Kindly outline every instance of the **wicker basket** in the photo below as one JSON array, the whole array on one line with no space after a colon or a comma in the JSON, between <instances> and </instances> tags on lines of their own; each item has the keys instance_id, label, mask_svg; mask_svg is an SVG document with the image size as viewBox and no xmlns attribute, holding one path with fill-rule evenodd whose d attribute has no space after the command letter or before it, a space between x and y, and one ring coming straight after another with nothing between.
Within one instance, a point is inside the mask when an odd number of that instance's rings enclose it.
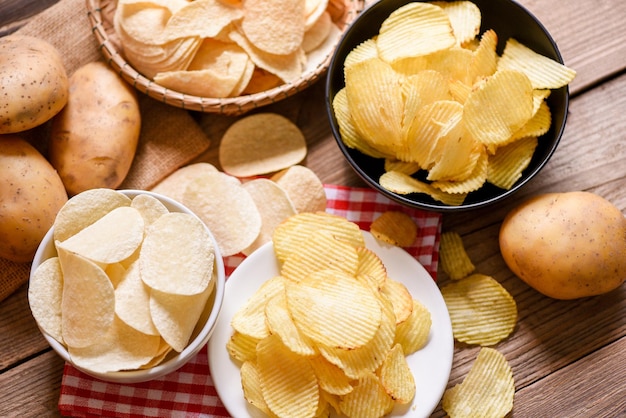
<instances>
[{"instance_id":1,"label":"wicker basket","mask_svg":"<svg viewBox=\"0 0 626 418\"><path fill-rule=\"evenodd\" d=\"M195 96L174 91L158 84L136 71L126 60L123 55L121 46L113 28L113 21L117 0L86 0L89 21L92 26L92 31L106 61L129 83L142 92L153 98L170 105L190 110L211 113L218 113L228 115L240 115L252 110L284 99L304 90L322 77L328 68L332 55L330 54L314 68L306 72L294 82L282 85L263 92L230 98L215 98ZM335 23L344 31L364 7L364 0L329 0L329 10L335 19Z\"/></svg>"}]
</instances>

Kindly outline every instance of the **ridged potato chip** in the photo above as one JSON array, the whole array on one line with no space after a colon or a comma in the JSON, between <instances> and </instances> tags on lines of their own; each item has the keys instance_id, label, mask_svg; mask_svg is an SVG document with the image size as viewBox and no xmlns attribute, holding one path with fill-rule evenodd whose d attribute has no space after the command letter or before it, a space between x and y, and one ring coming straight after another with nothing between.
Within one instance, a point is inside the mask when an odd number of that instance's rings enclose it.
<instances>
[{"instance_id":1,"label":"ridged potato chip","mask_svg":"<svg viewBox=\"0 0 626 418\"><path fill-rule=\"evenodd\" d=\"M393 192L400 194L423 193L429 195L434 199L446 204L454 206L461 205L465 199L467 194L463 193L455 194L442 191L436 188L429 183L416 179L399 171L391 171L383 173L379 180L381 186Z\"/></svg>"},{"instance_id":2,"label":"ridged potato chip","mask_svg":"<svg viewBox=\"0 0 626 418\"><path fill-rule=\"evenodd\" d=\"M394 408L394 401L387 393L378 378L373 373L369 373L359 379L353 390L342 398L339 404L340 411L347 416L363 418L377 418L388 414Z\"/></svg>"},{"instance_id":3,"label":"ridged potato chip","mask_svg":"<svg viewBox=\"0 0 626 418\"><path fill-rule=\"evenodd\" d=\"M356 249L358 257L358 265L356 273L356 278L364 280L368 283L375 289L379 291L383 287L387 280L387 271L381 259L371 250L365 247L358 247Z\"/></svg>"},{"instance_id":4,"label":"ridged potato chip","mask_svg":"<svg viewBox=\"0 0 626 418\"><path fill-rule=\"evenodd\" d=\"M296 354L304 356L311 356L316 354L316 349L302 334L292 319L291 314L287 306L287 302L285 292L279 292L268 300L265 306L265 319L270 333L279 336L284 345Z\"/></svg>"},{"instance_id":5,"label":"ridged potato chip","mask_svg":"<svg viewBox=\"0 0 626 418\"><path fill-rule=\"evenodd\" d=\"M256 361L256 346L260 339L235 331L234 331L229 340L226 347L229 353L230 357L242 363L249 361Z\"/></svg>"},{"instance_id":6,"label":"ridged potato chip","mask_svg":"<svg viewBox=\"0 0 626 418\"><path fill-rule=\"evenodd\" d=\"M353 388L351 381L340 368L326 360L323 356L318 354L318 355L310 357L309 361L316 375L320 388L330 394L337 395L344 395L351 392Z\"/></svg>"},{"instance_id":7,"label":"ridged potato chip","mask_svg":"<svg viewBox=\"0 0 626 418\"><path fill-rule=\"evenodd\" d=\"M414 243L417 236L417 225L411 217L405 213L397 211L386 211L374 219L370 227L370 231L375 238L386 243L400 247L409 247Z\"/></svg>"},{"instance_id":8,"label":"ridged potato chip","mask_svg":"<svg viewBox=\"0 0 626 418\"><path fill-rule=\"evenodd\" d=\"M449 283L441 288L441 292L449 312L454 338L461 342L486 346L493 345L508 337L513 331L517 321L517 306L515 301L508 291L492 277L482 274L475 273L465 278Z\"/></svg>"},{"instance_id":9,"label":"ridged potato chip","mask_svg":"<svg viewBox=\"0 0 626 418\"><path fill-rule=\"evenodd\" d=\"M380 368L379 373L382 386L392 399L400 404L407 404L411 402L415 395L416 388L414 377L410 369L401 345L397 343L392 349L387 352L387 355Z\"/></svg>"},{"instance_id":10,"label":"ridged potato chip","mask_svg":"<svg viewBox=\"0 0 626 418\"><path fill-rule=\"evenodd\" d=\"M468 255L461 237L457 232L451 231L446 231L441 234L440 241L440 247L439 252L441 267L444 272L453 280L458 280L468 276L475 270L475 266Z\"/></svg>"},{"instance_id":11,"label":"ridged potato chip","mask_svg":"<svg viewBox=\"0 0 626 418\"><path fill-rule=\"evenodd\" d=\"M242 364L240 374L241 372L241 379L244 398L252 405L269 416L271 413L267 405L263 396L258 368L255 362L247 361Z\"/></svg>"},{"instance_id":12,"label":"ridged potato chip","mask_svg":"<svg viewBox=\"0 0 626 418\"><path fill-rule=\"evenodd\" d=\"M442 400L442 407L451 418L490 417L506 417L513 408L515 389L514 379L511 368L504 356L495 349L482 347L469 372L463 382L445 391Z\"/></svg>"},{"instance_id":13,"label":"ridged potato chip","mask_svg":"<svg viewBox=\"0 0 626 418\"><path fill-rule=\"evenodd\" d=\"M504 189L509 189L522 175L522 173L529 165L535 150L538 145L538 138L533 136L529 136L498 148L494 155L490 156L488 161L487 182Z\"/></svg>"},{"instance_id":14,"label":"ridged potato chip","mask_svg":"<svg viewBox=\"0 0 626 418\"><path fill-rule=\"evenodd\" d=\"M266 321L265 310L267 302L277 294L285 291L284 279L282 276L277 276L265 282L253 295L250 299L248 299L242 308L238 310L231 320L231 325L234 330L242 334L253 338L260 339L267 337L270 333L269 328Z\"/></svg>"},{"instance_id":15,"label":"ridged potato chip","mask_svg":"<svg viewBox=\"0 0 626 418\"><path fill-rule=\"evenodd\" d=\"M413 301L412 296L404 284L398 281L388 278L380 290L380 293L390 301L393 308L396 319L396 325L397 325L405 321L411 316L413 308Z\"/></svg>"},{"instance_id":16,"label":"ridged potato chip","mask_svg":"<svg viewBox=\"0 0 626 418\"><path fill-rule=\"evenodd\" d=\"M401 344L404 354L409 355L424 347L427 343L429 338L432 321L431 315L427 308L422 303L413 298L413 304L411 314L407 320L397 325L394 344Z\"/></svg>"},{"instance_id":17,"label":"ridged potato chip","mask_svg":"<svg viewBox=\"0 0 626 418\"><path fill-rule=\"evenodd\" d=\"M436 1L431 3L442 8L447 14L451 24L457 45L462 45L473 40L479 34L481 23L481 13L479 7L470 1L453 1L449 2L443 1Z\"/></svg>"}]
</instances>

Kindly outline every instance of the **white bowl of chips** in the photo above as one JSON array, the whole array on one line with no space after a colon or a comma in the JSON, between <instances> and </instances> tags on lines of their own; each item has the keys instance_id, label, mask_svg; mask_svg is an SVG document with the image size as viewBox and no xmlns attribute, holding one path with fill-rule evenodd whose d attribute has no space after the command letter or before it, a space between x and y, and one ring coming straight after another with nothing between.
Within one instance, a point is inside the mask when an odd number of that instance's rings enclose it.
<instances>
[{"instance_id":1,"label":"white bowl of chips","mask_svg":"<svg viewBox=\"0 0 626 418\"><path fill-rule=\"evenodd\" d=\"M188 209L176 201L155 193L136 190L93 189L74 196L60 211L53 226L45 236L36 253L31 268L28 297L32 313L45 339L62 358L87 374L106 381L125 383L148 381L177 370L197 354L207 343L213 331L222 306L225 283L224 265L216 242L208 228Z\"/></svg>"},{"instance_id":2,"label":"white bowl of chips","mask_svg":"<svg viewBox=\"0 0 626 418\"><path fill-rule=\"evenodd\" d=\"M402 0L381 0L363 11L343 36L329 67L326 89L328 113L335 138L346 159L367 183L388 197L404 205L441 212L474 209L498 202L519 190L544 167L555 151L565 127L569 100L568 85L575 75L575 71L565 66L556 44L544 26L527 10L513 0L480 0L453 2L437 2Z\"/></svg>"},{"instance_id":3,"label":"white bowl of chips","mask_svg":"<svg viewBox=\"0 0 626 418\"><path fill-rule=\"evenodd\" d=\"M288 0L277 0L270 2L263 0L199 0L191 2L181 0L166 2L156 1L137 2L130 0L87 0L88 15L94 35L106 60L127 81L142 92L165 103L190 110L235 115L278 101L297 93L317 81L324 75L341 34L363 7L363 0L310 0L299 2Z\"/></svg>"}]
</instances>

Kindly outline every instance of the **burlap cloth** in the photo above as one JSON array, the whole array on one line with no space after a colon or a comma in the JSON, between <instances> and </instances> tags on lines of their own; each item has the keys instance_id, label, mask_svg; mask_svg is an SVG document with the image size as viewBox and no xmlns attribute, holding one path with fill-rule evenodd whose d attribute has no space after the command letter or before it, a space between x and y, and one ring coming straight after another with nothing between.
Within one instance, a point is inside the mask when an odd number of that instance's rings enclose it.
<instances>
[{"instance_id":1,"label":"burlap cloth","mask_svg":"<svg viewBox=\"0 0 626 418\"><path fill-rule=\"evenodd\" d=\"M136 156L129 174L120 188L131 189L148 189L177 168L188 163L208 149L210 145L210 140L188 111L163 104L142 94L139 94L142 118L142 130ZM20 29L17 33L35 36L47 40L61 52L67 72L71 74L79 67L89 62L103 59L92 34L84 0L60 0L60 2L35 17L25 26ZM16 263L0 258L0 302L28 280L31 263Z\"/></svg>"}]
</instances>

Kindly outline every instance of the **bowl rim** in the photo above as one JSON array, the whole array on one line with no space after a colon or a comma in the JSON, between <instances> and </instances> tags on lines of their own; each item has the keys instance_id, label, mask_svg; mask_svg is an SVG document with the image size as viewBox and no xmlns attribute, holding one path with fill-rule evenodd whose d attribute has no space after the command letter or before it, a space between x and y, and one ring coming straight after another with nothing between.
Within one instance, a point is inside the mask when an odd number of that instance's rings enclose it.
<instances>
[{"instance_id":1,"label":"bowl rim","mask_svg":"<svg viewBox=\"0 0 626 418\"><path fill-rule=\"evenodd\" d=\"M385 3L394 2L399 6L413 2L427 2L431 0L379 0L363 9L341 36L337 47L329 65L325 83L325 98L326 110L333 136L342 153L358 176L369 186L388 198L400 204L419 209L443 213L468 211L493 205L515 194L536 176L545 166L555 153L564 132L568 116L569 102L569 85L562 87L563 91L563 117L560 126L555 127L553 143L548 147L544 156L528 171L530 167L524 170L522 177L508 190L501 189L501 193L481 201L466 203L456 206L448 205L432 199L433 203L426 201L417 201L406 197L412 195L403 195L395 193L384 188L378 182L368 175L352 156L352 152L358 152L347 147L342 141L337 122L332 106L334 85L333 70L337 71L343 60L342 56L338 53L341 46L358 30L358 23L366 19L370 15L374 14L380 9L387 7ZM515 0L501 0L525 15L534 22L545 37L552 49L556 59L560 64L564 63L561 53L555 40L542 22L529 10ZM449 2L455 0L443 0Z\"/></svg>"},{"instance_id":2,"label":"bowl rim","mask_svg":"<svg viewBox=\"0 0 626 418\"><path fill-rule=\"evenodd\" d=\"M56 353L75 368L88 375L102 380L117 383L138 383L156 379L177 370L193 358L208 342L216 326L221 310L224 298L226 277L224 262L219 250L216 239L206 225L202 223L208 232L214 245L215 257L213 272L215 283L214 289L208 299L205 307L212 303L211 310L204 325L199 330L197 334L180 353L175 354L156 366L145 369L130 370L102 373L92 371L76 365L72 361L66 347L46 332L37 324L39 329L43 336ZM199 219L197 215L184 205L164 195L149 191L133 189L116 190L130 197L145 194L152 196L160 200L171 211L189 214ZM54 227L50 227L37 249L32 262L29 278L29 282L37 267L52 255L54 243L53 239Z\"/></svg>"}]
</instances>

